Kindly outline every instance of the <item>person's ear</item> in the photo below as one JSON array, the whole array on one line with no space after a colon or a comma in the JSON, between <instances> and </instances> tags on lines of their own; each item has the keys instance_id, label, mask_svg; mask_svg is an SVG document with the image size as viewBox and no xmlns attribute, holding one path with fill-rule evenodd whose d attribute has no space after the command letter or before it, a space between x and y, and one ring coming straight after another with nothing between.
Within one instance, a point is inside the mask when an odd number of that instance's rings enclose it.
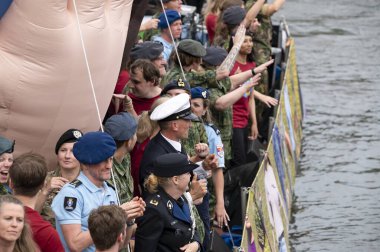
<instances>
[{"instance_id":1,"label":"person's ear","mask_svg":"<svg viewBox=\"0 0 380 252\"><path fill-rule=\"evenodd\" d=\"M176 186L178 184L179 178L178 176L173 176L172 179L173 182Z\"/></svg>"}]
</instances>

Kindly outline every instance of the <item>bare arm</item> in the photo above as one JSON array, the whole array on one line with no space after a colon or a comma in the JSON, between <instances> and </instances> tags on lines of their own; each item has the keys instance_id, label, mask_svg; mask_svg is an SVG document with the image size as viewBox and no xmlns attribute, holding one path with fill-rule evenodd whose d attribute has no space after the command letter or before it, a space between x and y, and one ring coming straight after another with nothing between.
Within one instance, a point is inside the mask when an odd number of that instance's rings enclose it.
<instances>
[{"instance_id":1,"label":"bare arm","mask_svg":"<svg viewBox=\"0 0 380 252\"><path fill-rule=\"evenodd\" d=\"M276 106L278 104L278 100L270 96L265 95L260 93L261 92L255 91L254 93L254 97L256 98L267 105L270 109L271 106Z\"/></svg>"},{"instance_id":2,"label":"bare arm","mask_svg":"<svg viewBox=\"0 0 380 252\"><path fill-rule=\"evenodd\" d=\"M249 70L230 76L231 86L231 90L235 89L237 87L242 84L246 81L253 76L251 70ZM265 70L266 70L268 66L272 64L275 61L272 59L262 64L255 68L254 69L254 73L256 74L261 73Z\"/></svg>"},{"instance_id":3,"label":"bare arm","mask_svg":"<svg viewBox=\"0 0 380 252\"><path fill-rule=\"evenodd\" d=\"M251 7L246 14L245 19L243 21L244 26L248 28L252 22L256 17L263 5L265 1L266 0L258 0L255 4L251 6Z\"/></svg>"},{"instance_id":4,"label":"bare arm","mask_svg":"<svg viewBox=\"0 0 380 252\"><path fill-rule=\"evenodd\" d=\"M253 140L257 138L258 134L257 122L256 117L255 101L254 96L255 91L252 90L249 101L249 115L252 123L250 133L248 137L249 139Z\"/></svg>"},{"instance_id":5,"label":"bare arm","mask_svg":"<svg viewBox=\"0 0 380 252\"><path fill-rule=\"evenodd\" d=\"M223 171L220 167L220 169L216 169L212 171L212 177L214 185L215 191L216 201L215 214L215 218L217 221L219 226L223 226L223 224L227 224L229 220L229 217L225 209L224 202L224 184Z\"/></svg>"},{"instance_id":6,"label":"bare arm","mask_svg":"<svg viewBox=\"0 0 380 252\"><path fill-rule=\"evenodd\" d=\"M93 244L93 242L89 231L82 232L80 224L62 224L61 227L64 238L71 252L79 252L83 250Z\"/></svg>"},{"instance_id":7,"label":"bare arm","mask_svg":"<svg viewBox=\"0 0 380 252\"><path fill-rule=\"evenodd\" d=\"M152 18L154 19L151 19L141 24L139 31L141 32L142 31L153 29L157 29L159 21L159 19Z\"/></svg>"},{"instance_id":8,"label":"bare arm","mask_svg":"<svg viewBox=\"0 0 380 252\"><path fill-rule=\"evenodd\" d=\"M285 0L276 0L271 4L265 4L264 7L265 7L263 13L264 15L271 16L275 13L282 7L285 2Z\"/></svg>"},{"instance_id":9,"label":"bare arm","mask_svg":"<svg viewBox=\"0 0 380 252\"><path fill-rule=\"evenodd\" d=\"M216 100L215 104L215 108L218 110L224 110L231 106L241 98L244 94L246 92L252 87L258 84L259 79L260 81L261 74L256 74L252 79L249 84L240 86L241 87L234 89L236 90L231 91L225 95L222 96Z\"/></svg>"},{"instance_id":10,"label":"bare arm","mask_svg":"<svg viewBox=\"0 0 380 252\"><path fill-rule=\"evenodd\" d=\"M228 70L228 72L230 72L235 62L236 57L238 54L241 46L244 41L246 29L244 26L245 25L240 25L235 35L234 40L234 44L227 56L220 66L217 69L217 71Z\"/></svg>"}]
</instances>

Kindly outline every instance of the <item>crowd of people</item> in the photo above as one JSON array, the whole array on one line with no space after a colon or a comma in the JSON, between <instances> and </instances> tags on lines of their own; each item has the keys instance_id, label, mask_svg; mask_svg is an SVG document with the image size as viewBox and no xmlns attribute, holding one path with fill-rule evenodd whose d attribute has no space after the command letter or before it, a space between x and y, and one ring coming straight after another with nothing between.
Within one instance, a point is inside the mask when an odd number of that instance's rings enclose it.
<instances>
[{"instance_id":1,"label":"crowd of people","mask_svg":"<svg viewBox=\"0 0 380 252\"><path fill-rule=\"evenodd\" d=\"M272 33L270 17L282 6L285 0L274 0L273 4L262 0L204 0L202 14L208 33L207 45L190 38L182 38L181 0L162 0L164 9L158 3L159 8L152 18L141 25L139 38L129 55L129 61L121 69L112 100L103 123L104 131L84 132L75 128L75 124L58 138L54 151L57 157L57 166L54 170L48 169L44 156L31 152L13 157L15 142L11 139L0 136L0 195L0 240L0 251L114 251L206 251L210 245L210 232L213 225L220 227L228 225L229 219L224 200L224 171L247 163L248 142L257 139L266 140L266 110L277 105L277 100L270 96L267 68L274 62L271 58L271 39Z\"/></svg>"}]
</instances>

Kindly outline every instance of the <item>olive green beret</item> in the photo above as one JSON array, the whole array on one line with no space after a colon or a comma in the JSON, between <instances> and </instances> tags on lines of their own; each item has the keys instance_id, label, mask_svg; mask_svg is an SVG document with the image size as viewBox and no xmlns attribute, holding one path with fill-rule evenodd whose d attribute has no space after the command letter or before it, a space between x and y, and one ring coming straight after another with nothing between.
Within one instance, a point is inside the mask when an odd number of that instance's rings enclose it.
<instances>
[{"instance_id":1,"label":"olive green beret","mask_svg":"<svg viewBox=\"0 0 380 252\"><path fill-rule=\"evenodd\" d=\"M177 48L181 51L195 57L202 57L206 55L206 50L200 42L190 39L185 39L181 41L180 41Z\"/></svg>"}]
</instances>

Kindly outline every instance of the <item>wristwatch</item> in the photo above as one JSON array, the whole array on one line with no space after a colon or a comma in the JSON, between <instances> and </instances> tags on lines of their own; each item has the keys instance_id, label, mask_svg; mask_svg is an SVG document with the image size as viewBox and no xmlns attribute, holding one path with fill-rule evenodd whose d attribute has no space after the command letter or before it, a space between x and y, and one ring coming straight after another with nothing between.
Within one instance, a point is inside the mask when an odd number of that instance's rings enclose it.
<instances>
[{"instance_id":1,"label":"wristwatch","mask_svg":"<svg viewBox=\"0 0 380 252\"><path fill-rule=\"evenodd\" d=\"M135 219L130 220L132 221L127 221L126 225L127 223L127 227L130 227L134 225L135 223Z\"/></svg>"}]
</instances>

